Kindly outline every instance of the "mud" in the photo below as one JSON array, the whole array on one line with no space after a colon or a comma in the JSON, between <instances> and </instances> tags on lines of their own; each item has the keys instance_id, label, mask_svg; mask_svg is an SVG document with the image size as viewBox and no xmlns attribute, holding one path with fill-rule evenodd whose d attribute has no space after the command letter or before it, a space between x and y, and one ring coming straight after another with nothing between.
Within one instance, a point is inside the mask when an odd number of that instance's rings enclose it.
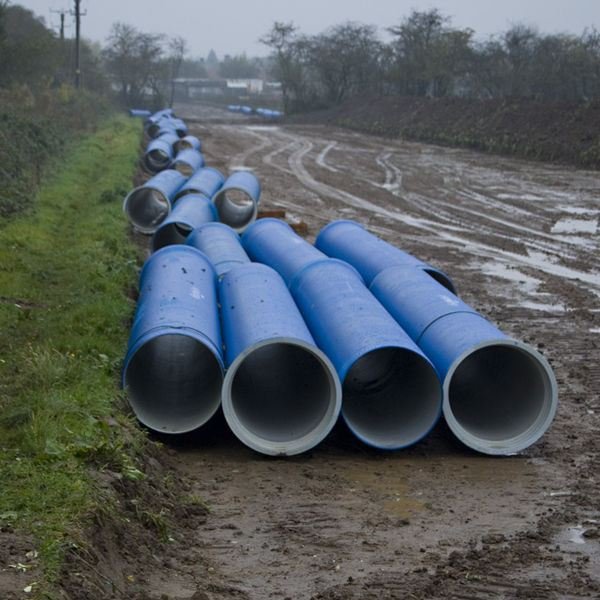
<instances>
[{"instance_id":1,"label":"mud","mask_svg":"<svg viewBox=\"0 0 600 600\"><path fill-rule=\"evenodd\" d=\"M220 168L251 167L262 179L264 210L285 209L289 219L307 222L311 241L322 225L335 218L355 218L383 237L451 273L461 296L514 336L533 344L550 360L559 381L560 406L554 425L540 442L520 456L502 459L479 456L458 445L442 422L428 439L410 450L389 454L372 452L353 440L342 427L312 453L290 460L268 460L243 447L219 421L208 434L175 447L174 465L211 507L209 518L187 542L192 552L201 547L207 565L186 576L191 586L203 581L209 598L552 598L600 596L600 549L596 535L600 509L598 497L599 395L600 270L597 231L592 225L570 227L570 220L598 221L600 181L595 173L444 148L377 138L326 127L211 123L198 107L193 132L202 137L209 164Z\"/></svg>"}]
</instances>

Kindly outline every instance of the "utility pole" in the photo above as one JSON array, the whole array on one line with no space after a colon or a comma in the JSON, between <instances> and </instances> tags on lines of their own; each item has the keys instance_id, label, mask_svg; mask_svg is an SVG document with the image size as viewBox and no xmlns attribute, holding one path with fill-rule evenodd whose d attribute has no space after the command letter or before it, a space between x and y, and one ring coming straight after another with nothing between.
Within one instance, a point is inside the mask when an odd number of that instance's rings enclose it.
<instances>
[{"instance_id":1,"label":"utility pole","mask_svg":"<svg viewBox=\"0 0 600 600\"><path fill-rule=\"evenodd\" d=\"M81 17L87 13L81 13L81 0L74 0L75 6L74 12L72 13L75 17L76 38L75 39L75 85L79 90L81 83L80 53L80 39Z\"/></svg>"},{"instance_id":2,"label":"utility pole","mask_svg":"<svg viewBox=\"0 0 600 600\"><path fill-rule=\"evenodd\" d=\"M60 10L56 10L52 9L51 12L54 13L58 13L60 16L60 38L61 42L64 42L65 36L65 14L66 16L65 10L61 9Z\"/></svg>"}]
</instances>

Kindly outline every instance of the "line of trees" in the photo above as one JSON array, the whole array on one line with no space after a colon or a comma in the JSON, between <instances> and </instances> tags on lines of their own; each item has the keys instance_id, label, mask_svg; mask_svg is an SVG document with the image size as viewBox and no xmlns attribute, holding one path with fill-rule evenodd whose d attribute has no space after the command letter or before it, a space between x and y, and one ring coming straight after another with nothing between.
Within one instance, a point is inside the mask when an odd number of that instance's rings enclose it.
<instances>
[{"instance_id":1,"label":"line of trees","mask_svg":"<svg viewBox=\"0 0 600 600\"><path fill-rule=\"evenodd\" d=\"M374 27L354 22L343 23L316 35L304 35L291 23L276 22L270 31L261 38L261 42L271 49L274 67L273 74L282 84L286 113L336 105L353 96L366 94L418 96L427 97L461 96L482 99L513 97L525 97L543 100L585 101L600 97L600 33L592 27L580 35L562 34L542 34L532 27L515 25L505 32L482 41L476 40L473 29L452 27L451 20L437 9L425 11L414 11L398 25L387 29L392 40L384 44Z\"/></svg>"},{"instance_id":2,"label":"line of trees","mask_svg":"<svg viewBox=\"0 0 600 600\"><path fill-rule=\"evenodd\" d=\"M213 50L206 59L189 59L186 41L182 38L143 32L131 25L117 22L113 26L104 46L83 39L80 46L83 88L107 96L116 95L119 101L126 106L146 105L149 100L157 107L173 101L174 79L180 76L201 78L208 77L247 78L264 75L266 60L249 58L245 55L226 55L220 62ZM22 6L9 4L8 0L0 0L0 91L16 87L27 88L35 96L40 91L72 84L74 74L75 44L73 39L62 39L45 24L44 20Z\"/></svg>"}]
</instances>

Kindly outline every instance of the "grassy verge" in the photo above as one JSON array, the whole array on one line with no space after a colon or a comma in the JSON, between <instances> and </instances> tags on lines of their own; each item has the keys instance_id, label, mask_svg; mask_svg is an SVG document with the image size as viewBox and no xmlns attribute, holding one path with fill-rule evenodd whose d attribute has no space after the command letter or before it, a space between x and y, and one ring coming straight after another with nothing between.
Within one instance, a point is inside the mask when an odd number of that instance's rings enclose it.
<instances>
[{"instance_id":1,"label":"grassy verge","mask_svg":"<svg viewBox=\"0 0 600 600\"><path fill-rule=\"evenodd\" d=\"M77 144L65 159L61 170L39 190L33 213L16 219L0 228L0 524L33 533L44 571L44 582L38 588L39 593L57 577L65 550L75 538L84 516L100 509L105 501L90 471L108 469L132 480L143 477L136 463L137 453L144 444L145 437L120 409L118 375L125 347L133 304L126 292L135 284L138 253L128 236L121 210L122 197L131 184L139 146L139 124L117 117Z\"/></svg>"}]
</instances>

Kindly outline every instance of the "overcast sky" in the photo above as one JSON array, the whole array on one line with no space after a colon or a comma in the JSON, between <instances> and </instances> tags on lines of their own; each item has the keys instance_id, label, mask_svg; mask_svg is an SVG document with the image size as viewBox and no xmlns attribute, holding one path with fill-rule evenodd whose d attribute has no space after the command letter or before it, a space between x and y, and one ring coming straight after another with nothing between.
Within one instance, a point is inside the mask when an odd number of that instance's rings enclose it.
<instances>
[{"instance_id":1,"label":"overcast sky","mask_svg":"<svg viewBox=\"0 0 600 600\"><path fill-rule=\"evenodd\" d=\"M503 31L512 23L521 22L536 26L543 32L564 31L578 33L593 25L600 29L600 0L438 0L433 2L417 0L192 0L82 0L82 8L88 12L82 21L82 32L85 37L98 41L105 41L112 23L118 21L130 23L142 31L184 36L187 41L191 56L205 56L212 47L220 57L225 53L236 54L246 51L249 55L263 55L267 52L257 39L267 31L274 21L293 21L305 33L317 33L336 23L353 20L378 26L382 30L397 23L414 8L421 10L437 7L452 18L455 25L474 29L479 36ZM15 0L11 3L25 5L58 29L59 17L50 10L73 8L74 0ZM72 17L67 17L67 35L73 35Z\"/></svg>"}]
</instances>

